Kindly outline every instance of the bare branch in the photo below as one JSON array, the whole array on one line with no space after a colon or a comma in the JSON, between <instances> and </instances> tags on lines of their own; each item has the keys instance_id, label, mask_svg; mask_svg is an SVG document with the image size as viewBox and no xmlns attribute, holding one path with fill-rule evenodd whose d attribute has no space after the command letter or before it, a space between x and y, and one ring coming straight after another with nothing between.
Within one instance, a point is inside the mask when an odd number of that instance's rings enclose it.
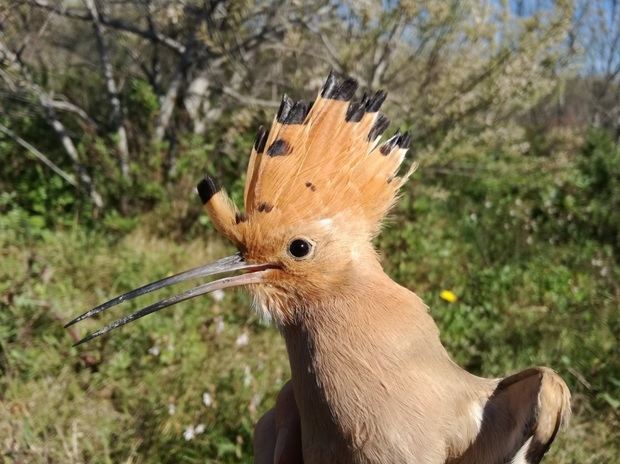
<instances>
[{"instance_id":1,"label":"bare branch","mask_svg":"<svg viewBox=\"0 0 620 464\"><path fill-rule=\"evenodd\" d=\"M222 86L221 89L223 93L232 97L237 100L247 104L270 108L278 108L282 102L278 101L261 99L241 94L232 88L228 86Z\"/></svg>"},{"instance_id":2,"label":"bare branch","mask_svg":"<svg viewBox=\"0 0 620 464\"><path fill-rule=\"evenodd\" d=\"M329 39L326 34L321 31L319 27L315 27L308 23L304 21L300 20L299 22L312 33L316 35L320 39L323 46L327 54L323 59L327 60L331 67L338 72L343 72L344 67L343 66L338 55L338 52Z\"/></svg>"},{"instance_id":3,"label":"bare branch","mask_svg":"<svg viewBox=\"0 0 620 464\"><path fill-rule=\"evenodd\" d=\"M74 187L80 189L80 185L72 175L66 172L59 167L52 161L37 149L25 140L20 137L4 125L0 124L0 131L24 148L38 160L44 164L68 183ZM89 193L91 200L95 206L100 210L103 206L103 201L100 195L94 190L90 190Z\"/></svg>"},{"instance_id":4,"label":"bare branch","mask_svg":"<svg viewBox=\"0 0 620 464\"><path fill-rule=\"evenodd\" d=\"M390 61L391 56L395 47L394 40L395 37L401 35L404 28L404 22L402 19L395 22L387 36L382 47L377 47L373 59L371 74L371 76L368 83L370 88L376 88L380 86Z\"/></svg>"},{"instance_id":5,"label":"bare branch","mask_svg":"<svg viewBox=\"0 0 620 464\"><path fill-rule=\"evenodd\" d=\"M179 54L185 53L185 46L176 40L159 32L152 28L146 29L142 29L119 18L110 18L104 15L100 15L99 18L100 23L110 28L130 33L151 41L160 43ZM57 5L53 5L46 0L29 0L29 5L44 9L58 15L73 19L84 21L93 21L92 13L87 12L81 9L64 7Z\"/></svg>"},{"instance_id":6,"label":"bare branch","mask_svg":"<svg viewBox=\"0 0 620 464\"><path fill-rule=\"evenodd\" d=\"M72 140L67 133L65 127L60 120L57 115L53 105L53 98L38 85L34 81L27 67L23 64L18 56L13 52L0 40L0 60L5 61L7 71L11 69L23 76L23 80L21 84L28 87L31 92L36 96L43 109L47 120L58 136L63 147L73 164L76 172L84 190L88 192L93 203L97 208L101 208L103 204L102 198L96 190L93 183L92 179L79 159L79 154Z\"/></svg>"},{"instance_id":7,"label":"bare branch","mask_svg":"<svg viewBox=\"0 0 620 464\"><path fill-rule=\"evenodd\" d=\"M77 188L80 188L79 184L72 175L66 172L59 167L52 161L32 145L17 135L7 127L0 123L0 131L24 148L36 158L71 185Z\"/></svg>"},{"instance_id":8,"label":"bare branch","mask_svg":"<svg viewBox=\"0 0 620 464\"><path fill-rule=\"evenodd\" d=\"M112 64L110 60L106 43L104 39L104 31L100 21L100 14L94 0L83 0L89 10L96 39L103 73L110 104L112 110L111 119L113 127L116 133L116 138L120 169L122 177L128 180L129 176L129 153L127 135L123 120L123 112L116 82L114 76Z\"/></svg>"},{"instance_id":9,"label":"bare branch","mask_svg":"<svg viewBox=\"0 0 620 464\"><path fill-rule=\"evenodd\" d=\"M155 128L155 141L162 141L169 125L176 103L184 79L183 74L183 70L179 64L179 68L175 72L169 85L167 90L160 103L160 109Z\"/></svg>"},{"instance_id":10,"label":"bare branch","mask_svg":"<svg viewBox=\"0 0 620 464\"><path fill-rule=\"evenodd\" d=\"M65 100L50 100L50 105L54 108L58 110L70 112L75 114L91 126L96 127L97 125L95 121L80 107L72 103Z\"/></svg>"}]
</instances>

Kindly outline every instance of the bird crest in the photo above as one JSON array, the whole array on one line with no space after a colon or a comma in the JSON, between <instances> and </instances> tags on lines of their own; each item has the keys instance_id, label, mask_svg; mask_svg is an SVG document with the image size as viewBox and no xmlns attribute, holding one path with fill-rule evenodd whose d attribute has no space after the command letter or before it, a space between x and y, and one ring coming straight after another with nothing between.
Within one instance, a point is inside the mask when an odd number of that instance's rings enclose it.
<instances>
[{"instance_id":1,"label":"bird crest","mask_svg":"<svg viewBox=\"0 0 620 464\"><path fill-rule=\"evenodd\" d=\"M397 174L411 141L409 133L397 133L381 143L381 137L389 125L389 119L379 111L387 95L383 90L354 99L358 84L353 78L339 79L331 72L314 102L294 101L285 95L269 131L260 127L249 160L244 195L245 213L240 212L212 177L208 176L198 185L199 193L213 222L218 230L238 245L244 245L247 228L274 228L300 222L338 220L370 238L377 233L382 219L393 204L399 189L416 168L415 162L403 177Z\"/></svg>"}]
</instances>

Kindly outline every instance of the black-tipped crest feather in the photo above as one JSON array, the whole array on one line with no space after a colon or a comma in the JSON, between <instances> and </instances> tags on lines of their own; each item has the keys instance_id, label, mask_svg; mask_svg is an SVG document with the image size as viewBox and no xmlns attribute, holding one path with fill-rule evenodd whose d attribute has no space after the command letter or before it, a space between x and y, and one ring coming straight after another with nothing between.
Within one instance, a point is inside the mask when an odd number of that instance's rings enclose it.
<instances>
[{"instance_id":1,"label":"black-tipped crest feather","mask_svg":"<svg viewBox=\"0 0 620 464\"><path fill-rule=\"evenodd\" d=\"M331 70L321 91L321 97L326 98L330 98L329 95L333 94L336 87L337 87L338 83L337 79L333 71Z\"/></svg>"},{"instance_id":2,"label":"black-tipped crest feather","mask_svg":"<svg viewBox=\"0 0 620 464\"><path fill-rule=\"evenodd\" d=\"M256 138L255 141L254 148L257 153L261 153L264 152L265 147L267 140L268 134L266 130L263 126L260 126L257 132Z\"/></svg>"},{"instance_id":3,"label":"black-tipped crest feather","mask_svg":"<svg viewBox=\"0 0 620 464\"><path fill-rule=\"evenodd\" d=\"M368 140L371 141L375 140L378 136L382 135L390 124L390 120L384 114L379 114L373 126L370 131L368 136Z\"/></svg>"},{"instance_id":4,"label":"black-tipped crest feather","mask_svg":"<svg viewBox=\"0 0 620 464\"><path fill-rule=\"evenodd\" d=\"M367 100L366 105L366 112L373 113L378 112L386 98L388 94L383 90L379 90L371 97Z\"/></svg>"},{"instance_id":5,"label":"black-tipped crest feather","mask_svg":"<svg viewBox=\"0 0 620 464\"><path fill-rule=\"evenodd\" d=\"M213 177L206 175L204 179L200 181L197 187L198 192L203 204L206 204L215 194L221 190L221 187L217 181Z\"/></svg>"},{"instance_id":6,"label":"black-tipped crest feather","mask_svg":"<svg viewBox=\"0 0 620 464\"><path fill-rule=\"evenodd\" d=\"M411 136L409 132L405 132L400 136L398 141L397 144L399 148L403 149L407 149L410 147L411 141Z\"/></svg>"},{"instance_id":7,"label":"black-tipped crest feather","mask_svg":"<svg viewBox=\"0 0 620 464\"><path fill-rule=\"evenodd\" d=\"M355 101L351 101L347 110L345 118L346 122L359 122L362 118L365 112L363 104L360 102Z\"/></svg>"},{"instance_id":8,"label":"black-tipped crest feather","mask_svg":"<svg viewBox=\"0 0 620 464\"><path fill-rule=\"evenodd\" d=\"M284 94L279 108L276 116L276 120L280 123L284 123L287 118L289 113L293 107L294 103L286 94Z\"/></svg>"},{"instance_id":9,"label":"black-tipped crest feather","mask_svg":"<svg viewBox=\"0 0 620 464\"><path fill-rule=\"evenodd\" d=\"M341 81L337 79L333 72L330 73L324 85L321 93L321 97L329 99L344 101L349 101L354 95L358 87L358 82L352 78L346 78Z\"/></svg>"},{"instance_id":10,"label":"black-tipped crest feather","mask_svg":"<svg viewBox=\"0 0 620 464\"><path fill-rule=\"evenodd\" d=\"M283 124L302 124L307 116L308 110L308 104L303 101L296 101L292 106L286 115L277 121Z\"/></svg>"}]
</instances>

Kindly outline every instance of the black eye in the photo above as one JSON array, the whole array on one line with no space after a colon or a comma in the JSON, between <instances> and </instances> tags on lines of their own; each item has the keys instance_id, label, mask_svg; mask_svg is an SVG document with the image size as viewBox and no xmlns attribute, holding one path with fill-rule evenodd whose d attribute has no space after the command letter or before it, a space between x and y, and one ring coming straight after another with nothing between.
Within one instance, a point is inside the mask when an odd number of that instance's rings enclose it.
<instances>
[{"instance_id":1,"label":"black eye","mask_svg":"<svg viewBox=\"0 0 620 464\"><path fill-rule=\"evenodd\" d=\"M294 239L289 245L289 252L293 257L298 258L302 258L306 256L311 252L312 246L307 240L301 239Z\"/></svg>"}]
</instances>

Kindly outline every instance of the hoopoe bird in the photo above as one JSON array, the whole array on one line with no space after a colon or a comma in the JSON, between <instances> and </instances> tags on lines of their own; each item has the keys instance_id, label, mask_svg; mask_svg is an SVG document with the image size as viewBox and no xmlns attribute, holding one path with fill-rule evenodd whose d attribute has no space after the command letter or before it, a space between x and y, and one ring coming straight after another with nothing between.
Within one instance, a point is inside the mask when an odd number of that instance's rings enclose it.
<instances>
[{"instance_id":1,"label":"hoopoe bird","mask_svg":"<svg viewBox=\"0 0 620 464\"><path fill-rule=\"evenodd\" d=\"M566 424L570 414L570 394L564 381L548 367L534 367L504 378L487 379L472 375L454 363L440 341L438 328L420 297L391 280L384 272L371 242L402 186L416 166L401 176L398 172L410 143L410 135L398 133L381 142L389 121L379 110L387 95L382 90L353 100L358 82L330 74L314 103L294 102L285 96L269 131L260 128L250 156L244 195L245 212L240 212L212 176L201 181L197 190L216 229L240 250L233 256L154 282L113 299L72 320L68 326L132 298L185 280L239 271L151 305L86 336L79 344L127 323L174 304L219 289L243 286L252 294L256 309L276 324L284 337L290 362L291 380L280 394L275 411L268 412L256 426L255 463L290 462L348 464L532 464L540 462L562 425Z\"/></svg>"}]
</instances>

